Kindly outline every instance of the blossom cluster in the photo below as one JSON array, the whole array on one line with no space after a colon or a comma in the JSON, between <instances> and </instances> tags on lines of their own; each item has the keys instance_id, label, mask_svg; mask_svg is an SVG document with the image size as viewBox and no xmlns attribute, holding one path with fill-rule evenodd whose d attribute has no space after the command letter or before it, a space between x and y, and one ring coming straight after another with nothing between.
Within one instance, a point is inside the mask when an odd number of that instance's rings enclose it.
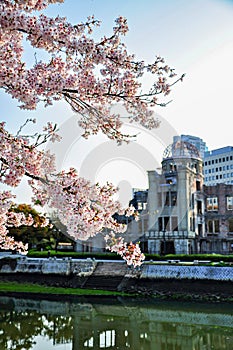
<instances>
[{"instance_id":1,"label":"blossom cluster","mask_svg":"<svg viewBox=\"0 0 233 350\"><path fill-rule=\"evenodd\" d=\"M0 182L8 185L14 187L18 186L23 176L28 175L35 178L39 178L45 174L54 170L55 169L54 162L54 157L47 152L39 151L37 147L39 138L39 135L37 138L36 144L30 144L29 139L24 137L11 135L5 128L5 124L3 121L0 125ZM44 138L45 142L51 135L51 139L56 138L54 130L50 125L46 130L46 135Z\"/></svg>"},{"instance_id":2,"label":"blossom cluster","mask_svg":"<svg viewBox=\"0 0 233 350\"><path fill-rule=\"evenodd\" d=\"M94 236L105 229L112 230L116 232L125 232L126 226L117 222L113 217L116 212L127 213L128 209L124 210L118 201L114 201L113 197L117 190L112 184L108 183L103 186L96 184L92 184L84 178L79 177L75 169L72 168L68 171L64 171L54 174L50 174L46 182L31 179L30 184L33 189L34 195L34 201L43 205L47 205L55 210L61 223L66 226L67 234L76 239L85 240Z\"/></svg>"},{"instance_id":3,"label":"blossom cluster","mask_svg":"<svg viewBox=\"0 0 233 350\"><path fill-rule=\"evenodd\" d=\"M12 213L10 210L12 203L12 194L8 191L4 191L0 193L0 247L1 249L18 251L24 255L27 251L27 246L20 242L16 242L13 237L9 236L7 227L13 226L18 227L22 225L33 225L33 220L31 216L26 217L21 213Z\"/></svg>"},{"instance_id":4,"label":"blossom cluster","mask_svg":"<svg viewBox=\"0 0 233 350\"><path fill-rule=\"evenodd\" d=\"M141 251L138 243L131 243L133 242L127 243L125 242L123 237L119 236L120 237L116 237L115 233L111 232L111 233L105 236L106 244L106 248L110 250L112 252L114 252L118 254L126 261L127 265L133 265L133 267L141 266L142 263L145 258L145 256Z\"/></svg>"}]
</instances>

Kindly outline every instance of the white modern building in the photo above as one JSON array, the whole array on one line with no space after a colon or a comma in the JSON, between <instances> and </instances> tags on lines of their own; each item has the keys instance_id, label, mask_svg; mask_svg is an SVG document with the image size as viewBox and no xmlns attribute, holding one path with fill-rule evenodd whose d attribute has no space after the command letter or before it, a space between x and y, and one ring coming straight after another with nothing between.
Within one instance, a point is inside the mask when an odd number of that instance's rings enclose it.
<instances>
[{"instance_id":1,"label":"white modern building","mask_svg":"<svg viewBox=\"0 0 233 350\"><path fill-rule=\"evenodd\" d=\"M208 147L207 147L205 142L200 138L195 136L189 135L183 135L183 134L179 136L174 136L173 138L173 142L174 144L178 142L179 141L185 142L191 144L197 149L199 153L201 158L203 159L204 157L204 153L208 151Z\"/></svg>"},{"instance_id":2,"label":"white modern building","mask_svg":"<svg viewBox=\"0 0 233 350\"><path fill-rule=\"evenodd\" d=\"M203 167L204 173L204 182L206 186L211 186L216 185L222 183L229 184L233 184L233 147L230 146L225 147L205 152L204 157L204 163Z\"/></svg>"}]
</instances>

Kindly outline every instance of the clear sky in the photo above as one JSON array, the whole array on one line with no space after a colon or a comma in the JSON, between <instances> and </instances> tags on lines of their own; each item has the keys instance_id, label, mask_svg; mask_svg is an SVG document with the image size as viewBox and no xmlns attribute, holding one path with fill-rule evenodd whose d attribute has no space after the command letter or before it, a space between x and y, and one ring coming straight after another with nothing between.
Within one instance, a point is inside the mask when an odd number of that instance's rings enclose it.
<instances>
[{"instance_id":1,"label":"clear sky","mask_svg":"<svg viewBox=\"0 0 233 350\"><path fill-rule=\"evenodd\" d=\"M110 34L116 17L122 15L128 18L130 31L125 39L129 52L135 53L138 58L150 61L158 54L165 58L167 64L175 68L178 75L186 72L185 80L174 88L170 97L174 101L165 108L158 108L157 112L161 117L162 122L161 127L153 134L139 129L138 145L124 151L116 151L113 145L100 137L90 139L89 143L83 143L79 137L73 139L73 143L68 145L66 154L61 156L60 163L65 166L75 161L75 166L80 169L81 173L94 181L101 179L105 182L108 178L127 192L133 187L147 187L147 181L146 171L159 166L161 156L164 149L172 140L173 134L188 134L200 137L204 140L210 150L229 145L233 146L232 131L232 116L233 108L232 104L233 58L233 1L217 0L112 0L66 0L64 4L51 5L47 11L48 15L55 16L59 14L66 17L73 23L84 21L87 16L94 14L96 18L102 20L102 26L95 35ZM46 109L40 106L36 112L30 112L20 111L17 107L17 102L1 92L0 97L0 116L2 120L6 120L9 129L13 131L28 117L35 117L40 120L39 125L44 125L46 120L56 121L63 125L72 116L72 112L66 104L60 103ZM29 63L33 58L31 52L27 51L25 56ZM92 170L94 159L99 161L99 165ZM100 156L109 153L105 159ZM152 155L153 161L149 163ZM67 133L67 125L64 132Z\"/></svg>"},{"instance_id":2,"label":"clear sky","mask_svg":"<svg viewBox=\"0 0 233 350\"><path fill-rule=\"evenodd\" d=\"M176 128L179 133L185 133L201 137L211 149L233 144L231 122L233 108L232 104L233 52L233 1L217 0L123 0L112 1L104 0L67 0L64 4L56 7L61 13L66 14L69 20L83 19L84 15L93 14L103 22L103 28L104 32L110 32L114 19L120 14L128 18L130 31L125 40L128 44L129 50L136 53L137 57L153 60L155 54L159 54L166 59L167 63L175 68L178 74L186 73L185 81L174 89L171 95L173 102L165 109L159 109L158 113L164 117ZM51 14L56 13L55 7L51 7Z\"/></svg>"}]
</instances>

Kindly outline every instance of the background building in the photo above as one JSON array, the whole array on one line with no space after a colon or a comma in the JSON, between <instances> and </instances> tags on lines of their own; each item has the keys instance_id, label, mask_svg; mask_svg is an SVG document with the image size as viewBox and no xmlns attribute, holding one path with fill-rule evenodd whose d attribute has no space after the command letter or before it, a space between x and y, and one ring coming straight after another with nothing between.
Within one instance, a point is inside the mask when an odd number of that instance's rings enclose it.
<instances>
[{"instance_id":1,"label":"background building","mask_svg":"<svg viewBox=\"0 0 233 350\"><path fill-rule=\"evenodd\" d=\"M204 181L205 185L209 186L214 185L221 183L229 184L233 184L233 146L228 146L214 150L205 152L204 157L204 167L203 165L204 173Z\"/></svg>"},{"instance_id":2,"label":"background building","mask_svg":"<svg viewBox=\"0 0 233 350\"><path fill-rule=\"evenodd\" d=\"M233 185L222 184L218 184L214 186L205 186L203 187L205 195L205 234L199 238L200 242L200 251L203 253L233 253Z\"/></svg>"},{"instance_id":3,"label":"background building","mask_svg":"<svg viewBox=\"0 0 233 350\"><path fill-rule=\"evenodd\" d=\"M173 139L173 143L177 143L179 141L185 142L191 144L198 150L199 154L202 159L204 158L204 153L208 151L208 147L207 147L205 142L200 138L195 136L189 135L183 135L183 134L179 136L174 136Z\"/></svg>"}]
</instances>

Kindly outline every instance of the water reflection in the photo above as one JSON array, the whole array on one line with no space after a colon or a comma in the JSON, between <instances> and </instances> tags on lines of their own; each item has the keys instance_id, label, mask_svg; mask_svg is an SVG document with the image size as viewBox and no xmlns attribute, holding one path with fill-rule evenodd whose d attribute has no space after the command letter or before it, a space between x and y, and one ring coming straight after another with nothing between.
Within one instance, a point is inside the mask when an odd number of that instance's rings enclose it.
<instances>
[{"instance_id":1,"label":"water reflection","mask_svg":"<svg viewBox=\"0 0 233 350\"><path fill-rule=\"evenodd\" d=\"M73 302L65 301L56 301L21 299L5 297L0 297L0 350L7 350L58 350L106 349L163 350L232 350L233 338L233 305L223 305L185 304L142 300L114 299L85 299Z\"/></svg>"}]
</instances>

